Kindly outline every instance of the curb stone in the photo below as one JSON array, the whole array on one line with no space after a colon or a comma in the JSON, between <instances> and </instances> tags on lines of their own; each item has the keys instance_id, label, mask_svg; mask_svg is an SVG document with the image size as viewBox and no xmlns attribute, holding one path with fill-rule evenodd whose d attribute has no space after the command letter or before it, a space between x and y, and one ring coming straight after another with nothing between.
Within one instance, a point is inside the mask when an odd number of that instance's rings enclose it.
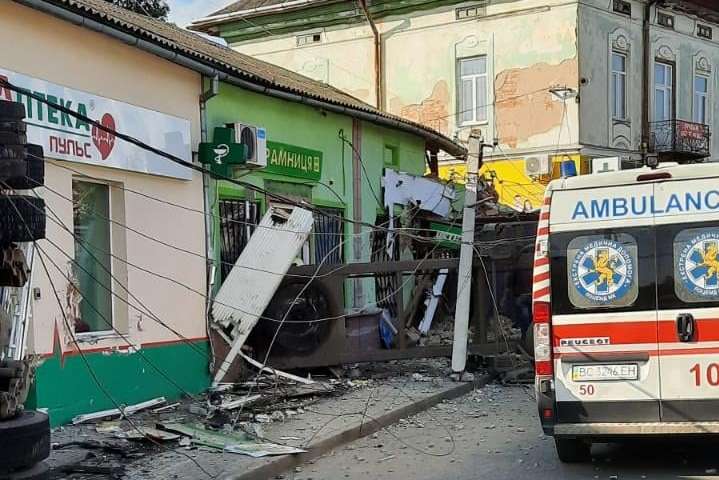
<instances>
[{"instance_id":1,"label":"curb stone","mask_svg":"<svg viewBox=\"0 0 719 480\"><path fill-rule=\"evenodd\" d=\"M308 448L306 453L284 456L256 468L235 474L224 475L221 480L265 480L284 473L311 460L315 459L336 448L377 432L395 423L402 419L424 411L445 400L452 400L484 386L495 377L490 374L486 374L479 377L474 381L461 384L444 391L389 412L374 419L363 425L355 425L324 439L314 442Z\"/></svg>"}]
</instances>

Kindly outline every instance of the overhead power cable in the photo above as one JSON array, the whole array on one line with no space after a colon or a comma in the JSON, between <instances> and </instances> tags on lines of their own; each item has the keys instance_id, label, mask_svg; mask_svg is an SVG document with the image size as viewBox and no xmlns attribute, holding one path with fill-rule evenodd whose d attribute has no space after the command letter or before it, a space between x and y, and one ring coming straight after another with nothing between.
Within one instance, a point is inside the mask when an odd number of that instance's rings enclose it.
<instances>
[{"instance_id":1,"label":"overhead power cable","mask_svg":"<svg viewBox=\"0 0 719 480\"><path fill-rule=\"evenodd\" d=\"M63 105L52 104L46 99L24 88L19 87L0 77L0 86L19 93L51 107L74 118L79 119L102 131L179 165L200 173L208 175L212 178L225 181L238 186L257 192L286 204L298 207L336 219L344 223L349 223L367 227L375 230L380 229L376 225L364 221L351 219L341 216L329 214L321 209L305 201L299 201L274 193L250 183L219 174L203 167L184 160L172 154L151 146L132 136L122 133L84 115L78 113Z\"/></svg>"}]
</instances>

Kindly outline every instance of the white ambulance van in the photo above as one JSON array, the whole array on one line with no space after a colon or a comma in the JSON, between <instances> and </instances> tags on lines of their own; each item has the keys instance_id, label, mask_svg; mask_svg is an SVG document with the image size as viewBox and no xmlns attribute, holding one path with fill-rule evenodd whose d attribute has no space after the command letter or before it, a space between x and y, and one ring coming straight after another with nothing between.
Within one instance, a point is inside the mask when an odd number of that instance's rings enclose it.
<instances>
[{"instance_id":1,"label":"white ambulance van","mask_svg":"<svg viewBox=\"0 0 719 480\"><path fill-rule=\"evenodd\" d=\"M642 436L699 435L719 433L719 164L703 164L662 166L574 177L549 183L539 221L534 267L533 308L537 402L544 433L554 436L559 458L567 463L589 460L591 442Z\"/></svg>"}]
</instances>

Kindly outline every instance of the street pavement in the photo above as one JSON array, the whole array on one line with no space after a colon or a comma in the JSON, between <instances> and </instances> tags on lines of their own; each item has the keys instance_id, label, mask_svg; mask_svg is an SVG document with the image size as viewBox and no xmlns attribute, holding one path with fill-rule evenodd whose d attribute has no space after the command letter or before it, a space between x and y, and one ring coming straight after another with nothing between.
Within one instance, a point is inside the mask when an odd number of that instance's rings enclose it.
<instances>
[{"instance_id":1,"label":"street pavement","mask_svg":"<svg viewBox=\"0 0 719 480\"><path fill-rule=\"evenodd\" d=\"M531 479L719 479L719 459L717 443L639 442L628 444L594 445L592 463L565 466L558 461L552 439L543 435L538 423L532 389L527 386L509 386L489 385L453 401L448 401L388 428L340 448L283 476L287 479L305 480L370 479L402 480L413 479L423 480L446 479L458 480Z\"/></svg>"}]
</instances>

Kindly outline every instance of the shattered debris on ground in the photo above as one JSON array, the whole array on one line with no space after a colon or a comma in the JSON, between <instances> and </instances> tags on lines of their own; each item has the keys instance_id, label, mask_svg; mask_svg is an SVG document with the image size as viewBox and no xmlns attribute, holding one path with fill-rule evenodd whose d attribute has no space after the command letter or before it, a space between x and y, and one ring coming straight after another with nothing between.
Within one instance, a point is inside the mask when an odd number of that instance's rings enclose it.
<instances>
[{"instance_id":1,"label":"shattered debris on ground","mask_svg":"<svg viewBox=\"0 0 719 480\"><path fill-rule=\"evenodd\" d=\"M169 478L204 478L190 458L214 474L234 472L266 459L260 457L303 452L311 443L357 422L371 424L375 418L418 399L428 397L452 385L448 359L438 358L352 365L334 373L326 371L313 372L311 385L296 383L280 377L262 374L242 383L220 385L197 400L185 399L178 403L157 406L139 411L128 418L102 419L58 428L53 433L54 448L49 463L54 469L55 478L92 480L109 478L143 480L157 480Z\"/></svg>"}]
</instances>

